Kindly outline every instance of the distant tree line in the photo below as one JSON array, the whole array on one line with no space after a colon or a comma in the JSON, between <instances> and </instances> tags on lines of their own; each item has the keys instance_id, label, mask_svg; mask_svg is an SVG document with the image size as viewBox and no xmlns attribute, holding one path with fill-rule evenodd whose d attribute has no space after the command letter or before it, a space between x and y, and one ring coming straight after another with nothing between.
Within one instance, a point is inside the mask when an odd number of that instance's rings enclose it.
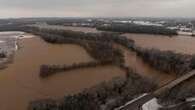
<instances>
[{"instance_id":1,"label":"distant tree line","mask_svg":"<svg viewBox=\"0 0 195 110\"><path fill-rule=\"evenodd\" d=\"M155 34L166 35L170 36L177 35L177 31L175 30L167 29L166 27L160 26L153 26L139 25L131 23L127 24L120 24L114 23L116 24L105 25L101 25L97 26L98 31L99 30L108 31L116 32L131 33L138 33L151 34Z\"/></svg>"},{"instance_id":2,"label":"distant tree line","mask_svg":"<svg viewBox=\"0 0 195 110\"><path fill-rule=\"evenodd\" d=\"M150 92L156 89L157 85L153 82L152 81L147 79L140 76L136 73L130 70L129 70L126 76L127 77L122 77L116 78L108 82L105 82L98 85L94 87L87 89L82 92L78 94L72 95L68 95L63 98L63 100L51 100L53 99L47 100L40 100L31 102L29 106L29 110L111 110L124 104L128 101L133 99L141 94Z\"/></svg>"}]
</instances>

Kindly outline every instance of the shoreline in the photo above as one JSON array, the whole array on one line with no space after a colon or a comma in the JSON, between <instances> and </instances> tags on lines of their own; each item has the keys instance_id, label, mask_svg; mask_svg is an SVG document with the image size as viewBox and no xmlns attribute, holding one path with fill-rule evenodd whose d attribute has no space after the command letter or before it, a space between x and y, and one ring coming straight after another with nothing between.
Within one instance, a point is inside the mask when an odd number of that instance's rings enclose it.
<instances>
[{"instance_id":1,"label":"shoreline","mask_svg":"<svg viewBox=\"0 0 195 110\"><path fill-rule=\"evenodd\" d=\"M1 58L0 61L0 71L7 68L9 64L13 63L14 57L16 52L20 50L18 49L22 48L20 46L20 42L19 44L20 40L22 40L27 38L31 38L33 37L29 37L27 36L31 34L23 32L18 31L14 32L16 31L10 31L6 32L0 32L1 33L0 35L5 35L10 33L11 34L15 33L15 35L12 35L7 38L9 39L13 39L14 45L14 47L10 45L12 45L12 40L10 41L6 39L4 40L0 40L0 43L6 43L6 45L10 48L3 50L5 51L2 51L6 53L6 57L5 58ZM22 38L20 37L23 36Z\"/></svg>"}]
</instances>

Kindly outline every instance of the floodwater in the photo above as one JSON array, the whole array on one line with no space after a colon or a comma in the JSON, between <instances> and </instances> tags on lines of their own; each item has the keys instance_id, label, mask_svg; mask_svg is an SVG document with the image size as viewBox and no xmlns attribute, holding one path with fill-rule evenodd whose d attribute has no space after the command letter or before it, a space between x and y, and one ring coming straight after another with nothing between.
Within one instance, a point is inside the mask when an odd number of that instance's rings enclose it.
<instances>
[{"instance_id":1,"label":"floodwater","mask_svg":"<svg viewBox=\"0 0 195 110\"><path fill-rule=\"evenodd\" d=\"M131 39L135 40L135 43L139 46L146 48L156 48L162 50L168 50L173 51L178 53L191 54L195 54L195 37L187 36L182 36L182 35L170 37L166 36L156 35L138 34L123 34L126 36Z\"/></svg>"},{"instance_id":2,"label":"floodwater","mask_svg":"<svg viewBox=\"0 0 195 110\"><path fill-rule=\"evenodd\" d=\"M20 49L16 52L13 63L8 65L8 68L4 69L0 71L0 110L26 110L28 105L30 101L33 101L38 99L53 98L60 98L66 95L76 93L95 85L101 82L111 80L113 77L124 76L124 71L114 66L109 66L93 68L89 68L80 70L76 70L68 72L63 72L52 76L48 78L42 79L39 76L39 69L40 65L45 64L71 64L80 62L84 62L93 61L94 59L90 57L84 49L79 46L67 44L63 45L55 45L49 44L40 39L40 38L36 36L34 37L20 40L19 44ZM34 36L28 34L27 36Z\"/></svg>"},{"instance_id":3,"label":"floodwater","mask_svg":"<svg viewBox=\"0 0 195 110\"><path fill-rule=\"evenodd\" d=\"M0 71L0 110L26 110L27 105L30 101L45 98L58 98L63 96L67 94L71 94L76 93L84 89L95 85L101 82L109 80L117 76L124 76L124 71L123 71L117 67L111 66L92 68L84 69L80 70L76 70L55 75L45 79L41 79L38 74L40 65L45 64L71 64L77 62L84 62L93 61L94 59L89 56L84 49L79 46L66 44L64 45L55 45L49 44L45 42L38 37L32 37L34 38L24 39L20 40L20 47L23 47L17 51L15 55L13 64L8 65L8 68ZM129 38L135 40L136 44L145 48L157 48L163 50L169 50L181 53L191 54L195 54L194 42L195 44L195 38L185 36L181 36L169 37L157 35L135 34L124 34ZM160 72L144 62L140 57L136 56L136 53L132 52L121 46L118 47L124 50L125 56L126 65L133 69L138 73L144 77L150 78L152 80L157 82L160 86L176 78L173 74ZM100 32L93 28L73 27L59 27L66 30L70 30L88 32ZM50 27L51 28L57 28L55 27Z\"/></svg>"},{"instance_id":4,"label":"floodwater","mask_svg":"<svg viewBox=\"0 0 195 110\"><path fill-rule=\"evenodd\" d=\"M151 80L152 81L153 81L160 86L162 86L175 79L176 77L177 76L172 73L165 73L160 71L156 69L155 69L148 64L145 63L141 58L137 56L135 52L129 51L129 50L125 48L120 46L120 48L124 51L125 61L125 65L132 69L142 76L147 78Z\"/></svg>"},{"instance_id":5,"label":"floodwater","mask_svg":"<svg viewBox=\"0 0 195 110\"><path fill-rule=\"evenodd\" d=\"M160 71L156 69L155 69L146 63L139 57L137 56L135 52L130 51L122 46L116 45L117 46L123 50L125 55L125 62L128 67L131 68L144 77L148 78L152 80L158 84L160 86L162 86L175 79L176 77L177 76L173 74L175 73L165 73ZM154 35L138 34L123 34L129 38L134 38L134 39L136 42L137 43L137 36L141 36L142 36L143 40L144 38L143 42L139 43L136 45L141 46L142 46L142 43L144 44L144 40L150 42L147 44L151 44L156 42L151 42L150 41L151 38L155 38L156 36L160 39L164 39L158 41L164 41L161 44L165 43L170 40L170 42L174 41L176 42L174 43L184 42L179 40L181 39L176 37L172 38L166 36ZM101 31L98 31L93 28L74 27L68 26L61 26L62 29L66 29L76 31L74 30L85 32L92 32L96 33ZM183 38L183 40L187 42L188 40L190 43L190 39L186 37ZM51 28L57 28L56 26L50 25L48 26ZM169 49L168 47L164 47L163 50ZM145 46L143 47L149 48L149 45L148 47L144 45ZM174 45L179 45L177 44L171 44ZM176 40L177 40L179 41L175 41ZM134 35L138 35L136 36Z\"/></svg>"}]
</instances>

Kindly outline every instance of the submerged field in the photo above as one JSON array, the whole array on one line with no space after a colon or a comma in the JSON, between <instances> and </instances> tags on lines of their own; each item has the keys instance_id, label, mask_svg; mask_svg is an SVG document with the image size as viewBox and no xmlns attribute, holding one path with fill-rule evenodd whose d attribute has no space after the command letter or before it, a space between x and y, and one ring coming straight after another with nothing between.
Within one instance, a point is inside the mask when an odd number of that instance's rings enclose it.
<instances>
[{"instance_id":1,"label":"submerged field","mask_svg":"<svg viewBox=\"0 0 195 110\"><path fill-rule=\"evenodd\" d=\"M80 92L87 88L90 88L102 82L111 80L115 77L125 77L125 71L118 67L113 65L102 66L98 67L90 68L79 69L60 73L44 79L40 78L39 73L41 65L46 64L64 65L65 64L70 65L76 63L80 63L94 61L97 60L90 56L86 50L82 47L78 45L70 44L55 44L55 45L47 43L38 36L33 35L24 33L26 34L23 35L29 39L24 39L18 40L19 50L15 52L13 63L8 64L6 68L0 71L0 87L4 88L0 92L0 109L5 110L26 110L29 102L40 99L45 99L49 98L56 99L61 98L65 95L75 94ZM129 38L133 39L137 45L147 48L156 48L162 50L169 50L181 53L194 54L193 45L194 38L179 36L171 38L165 36L138 34L124 34ZM161 86L176 78L174 74L165 73L153 68L152 66L144 62L136 53L132 51L132 52L122 46L116 45L116 47L121 49L124 53L125 63L126 66L134 70L142 76L150 79L158 84L158 86ZM73 30L87 32L99 32L93 28L71 27L56 27L48 27L51 28L56 28L68 30ZM14 34L10 36L17 36L17 34L12 33Z\"/></svg>"},{"instance_id":2,"label":"submerged field","mask_svg":"<svg viewBox=\"0 0 195 110\"><path fill-rule=\"evenodd\" d=\"M123 34L129 38L135 40L136 44L143 47L148 48L154 48L162 50L168 50L180 53L191 54L195 54L195 50L194 46L195 38L193 37L180 35L178 36L169 37L167 36L155 35L139 34Z\"/></svg>"},{"instance_id":3,"label":"submerged field","mask_svg":"<svg viewBox=\"0 0 195 110\"><path fill-rule=\"evenodd\" d=\"M8 68L1 70L0 79L0 87L4 88L0 90L0 95L1 99L0 100L0 109L5 110L25 110L29 102L33 100L48 98L58 98L62 97L66 94L70 94L77 93L85 89L93 86L101 82L110 80L114 77L120 76L124 76L124 71L119 68L114 66L111 66L92 68L72 71L53 76L49 78L45 79L41 79L39 76L39 69L40 65L45 64L70 64L80 62L84 62L93 61L94 59L88 55L86 51L82 47L75 45L55 45L49 44L40 39L39 37L27 34L27 36L34 36L28 39L23 39L19 41L20 48L15 54L13 63L8 65Z\"/></svg>"}]
</instances>

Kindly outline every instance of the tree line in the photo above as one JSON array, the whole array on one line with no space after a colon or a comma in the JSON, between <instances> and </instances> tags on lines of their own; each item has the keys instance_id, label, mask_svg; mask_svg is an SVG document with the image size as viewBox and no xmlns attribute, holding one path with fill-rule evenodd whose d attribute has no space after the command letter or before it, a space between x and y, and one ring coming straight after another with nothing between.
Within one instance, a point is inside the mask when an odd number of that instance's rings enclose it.
<instances>
[{"instance_id":1,"label":"tree line","mask_svg":"<svg viewBox=\"0 0 195 110\"><path fill-rule=\"evenodd\" d=\"M175 30L167 29L166 27L160 26L155 26L139 25L131 23L126 24L114 23L112 24L104 26L106 25L100 25L96 27L98 30L109 31L116 32L131 33L138 33L151 34L155 34L166 35L170 36L177 35L177 31Z\"/></svg>"},{"instance_id":2,"label":"tree line","mask_svg":"<svg viewBox=\"0 0 195 110\"><path fill-rule=\"evenodd\" d=\"M44 78L57 73L62 72L73 70L78 69L87 68L101 66L111 65L113 62L112 60L107 60L102 61L98 61L100 62L94 61L83 63L75 63L71 65L41 65L40 70L40 75L43 79Z\"/></svg>"}]
</instances>

